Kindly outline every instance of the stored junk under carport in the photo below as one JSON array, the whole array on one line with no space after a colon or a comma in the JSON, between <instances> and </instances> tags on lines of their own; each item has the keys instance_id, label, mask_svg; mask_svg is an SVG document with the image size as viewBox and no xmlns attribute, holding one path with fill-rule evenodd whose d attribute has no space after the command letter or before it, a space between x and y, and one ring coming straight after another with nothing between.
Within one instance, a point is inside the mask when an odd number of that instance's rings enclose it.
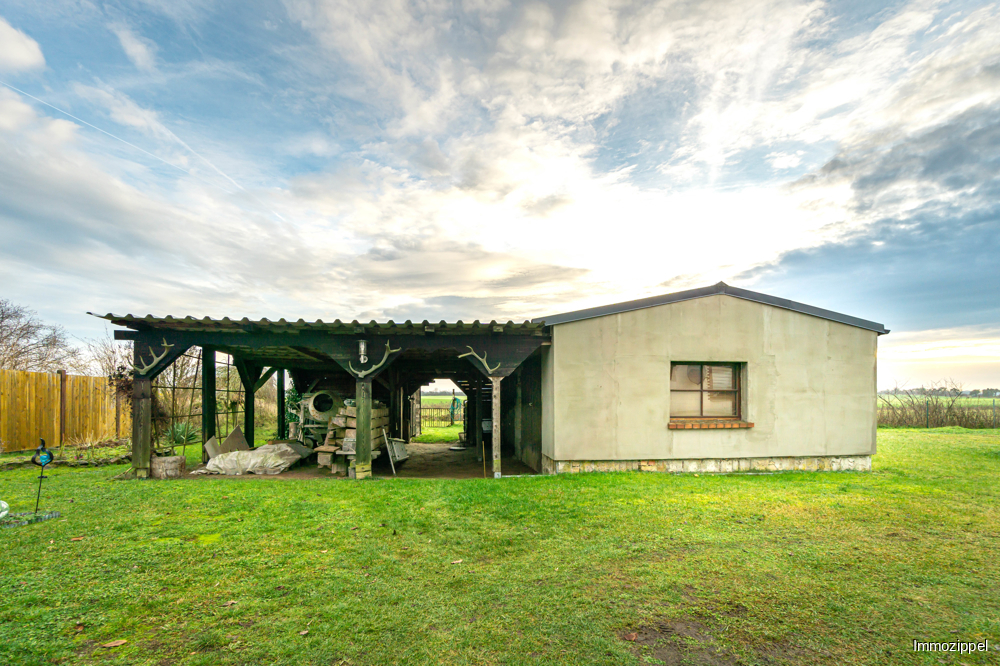
<instances>
[{"instance_id":1,"label":"stored junk under carport","mask_svg":"<svg viewBox=\"0 0 1000 666\"><path fill-rule=\"evenodd\" d=\"M261 383L265 368L288 370L299 392L326 389L337 399L356 400L355 476L370 475L372 400L380 400L388 409L390 437L408 438L410 398L434 378L451 378L470 396L466 428L470 444L485 455L482 424L490 423L494 477L501 476L501 454L543 473L628 470L704 472L803 470L869 470L876 450L876 378L878 337L889 332L882 324L719 283L708 287L517 323L324 323L179 319L105 315L105 319L134 330L116 333L116 338L134 340L133 468L138 476L148 476L150 461L150 381L193 344L203 347L206 395L216 351L231 355L246 388L246 435L253 442L253 389ZM214 402L204 400L203 436L212 436Z\"/></svg>"},{"instance_id":2,"label":"stored junk under carport","mask_svg":"<svg viewBox=\"0 0 1000 666\"><path fill-rule=\"evenodd\" d=\"M254 443L254 394L276 370L287 370L299 393L329 392L342 407L344 400L354 400L355 437L352 474L357 478L370 477L373 439L373 402L385 405L377 414L389 413L386 429L390 438L410 439L413 398L419 399L420 388L438 378L451 379L469 396L468 423L491 422L490 442L504 442L512 455L536 470L541 462L541 428L539 400L533 400L537 416L523 406L521 384L540 388L539 349L551 340L542 323L385 322L323 322L178 318L105 314L102 318L132 331L115 331L115 338L134 342L132 467L137 477L148 477L152 452L151 405L152 381L190 347L202 347L202 442L215 436L215 365L217 353L231 356L245 390L244 434L248 442ZM278 372L278 439L286 437L284 372ZM479 450L484 445L481 427L467 427L469 445ZM492 446L492 476L501 476L501 446ZM507 388L502 381L516 372L516 387ZM386 444L377 428L375 432L375 448ZM503 423L509 423L511 432L500 434ZM504 395L512 398L511 404L503 404ZM534 376L521 378L528 371Z\"/></svg>"}]
</instances>

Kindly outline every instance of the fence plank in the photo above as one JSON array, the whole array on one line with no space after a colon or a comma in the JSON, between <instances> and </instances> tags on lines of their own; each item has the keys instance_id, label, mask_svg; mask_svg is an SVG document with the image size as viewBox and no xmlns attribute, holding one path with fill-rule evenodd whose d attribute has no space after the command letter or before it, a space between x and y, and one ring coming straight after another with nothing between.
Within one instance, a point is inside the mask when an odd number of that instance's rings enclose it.
<instances>
[{"instance_id":1,"label":"fence plank","mask_svg":"<svg viewBox=\"0 0 1000 666\"><path fill-rule=\"evenodd\" d=\"M115 396L106 378L69 375L66 379L66 407L65 442L60 442L60 377L54 373L38 373L9 370L0 370L0 450L7 451L31 450L38 446L38 438L44 438L50 446L113 438L115 434ZM130 428L130 410L122 409L122 432L128 432Z\"/></svg>"}]
</instances>

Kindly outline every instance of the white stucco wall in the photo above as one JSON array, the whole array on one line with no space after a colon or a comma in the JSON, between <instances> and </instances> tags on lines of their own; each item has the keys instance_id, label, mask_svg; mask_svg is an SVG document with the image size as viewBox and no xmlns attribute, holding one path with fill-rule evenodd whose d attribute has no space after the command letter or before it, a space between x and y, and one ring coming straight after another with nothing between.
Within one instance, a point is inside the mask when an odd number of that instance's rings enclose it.
<instances>
[{"instance_id":1,"label":"white stucco wall","mask_svg":"<svg viewBox=\"0 0 1000 666\"><path fill-rule=\"evenodd\" d=\"M877 335L871 331L726 295L712 296L553 326L553 341L542 357L543 427L542 453L555 460L609 460L869 455L875 452ZM755 423L754 428L722 430L669 430L670 394L670 361L745 362L743 419Z\"/></svg>"}]
</instances>

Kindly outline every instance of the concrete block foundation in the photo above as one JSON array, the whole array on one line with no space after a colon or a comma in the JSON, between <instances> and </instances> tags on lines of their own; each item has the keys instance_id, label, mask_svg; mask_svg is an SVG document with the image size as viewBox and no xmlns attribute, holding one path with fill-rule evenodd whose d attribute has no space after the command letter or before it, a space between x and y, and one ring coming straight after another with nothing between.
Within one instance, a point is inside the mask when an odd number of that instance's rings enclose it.
<instances>
[{"instance_id":1,"label":"concrete block foundation","mask_svg":"<svg viewBox=\"0 0 1000 666\"><path fill-rule=\"evenodd\" d=\"M557 474L589 472L635 471L669 473L704 473L708 474L750 472L819 471L871 471L871 455L839 456L778 457L749 458L664 460L592 461L558 461L542 454L542 474Z\"/></svg>"}]
</instances>

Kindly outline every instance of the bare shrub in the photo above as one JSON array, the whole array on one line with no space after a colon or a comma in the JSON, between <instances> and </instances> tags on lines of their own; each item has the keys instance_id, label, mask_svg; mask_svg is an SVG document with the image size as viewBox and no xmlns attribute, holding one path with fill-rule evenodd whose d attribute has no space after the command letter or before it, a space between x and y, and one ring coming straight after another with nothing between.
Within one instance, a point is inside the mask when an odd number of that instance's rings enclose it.
<instances>
[{"instance_id":1,"label":"bare shrub","mask_svg":"<svg viewBox=\"0 0 1000 666\"><path fill-rule=\"evenodd\" d=\"M71 344L64 329L60 326L47 324L39 318L36 312L26 307L17 305L6 299L0 299L0 368L36 372L53 372L63 369L79 374L85 374L88 364L79 350Z\"/></svg>"},{"instance_id":2,"label":"bare shrub","mask_svg":"<svg viewBox=\"0 0 1000 666\"><path fill-rule=\"evenodd\" d=\"M912 389L897 388L878 394L878 425L884 427L942 427L955 426L973 429L995 427L995 418L992 404L981 403L962 395L961 386L949 381L926 388Z\"/></svg>"}]
</instances>

